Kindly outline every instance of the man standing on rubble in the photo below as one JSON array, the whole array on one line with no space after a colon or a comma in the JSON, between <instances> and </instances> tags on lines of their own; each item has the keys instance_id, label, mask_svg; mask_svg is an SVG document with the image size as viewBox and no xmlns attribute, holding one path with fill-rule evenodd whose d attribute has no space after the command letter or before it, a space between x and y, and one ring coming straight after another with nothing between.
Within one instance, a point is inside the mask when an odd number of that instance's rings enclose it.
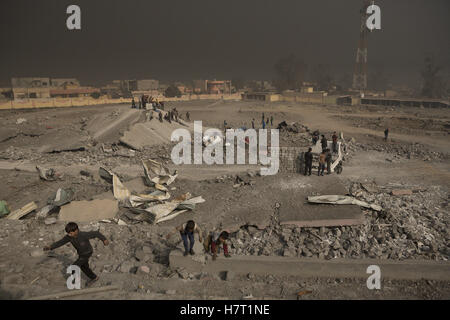
<instances>
[{"instance_id":1,"label":"man standing on rubble","mask_svg":"<svg viewBox=\"0 0 450 320\"><path fill-rule=\"evenodd\" d=\"M305 168L304 175L306 176L308 172L308 175L311 175L312 167L313 156L312 153L312 148L310 148L309 147L308 152L305 153L305 160L304 158L305 164Z\"/></svg>"},{"instance_id":2,"label":"man standing on rubble","mask_svg":"<svg viewBox=\"0 0 450 320\"><path fill-rule=\"evenodd\" d=\"M183 244L185 249L184 256L186 256L189 254L194 255L193 247L195 242L194 237L194 232L198 233L200 242L203 242L201 229L198 226L193 220L190 220L185 223L175 228L172 232L168 234L166 238L169 239L172 235L178 231L180 234L183 241ZM188 245L188 239L190 243Z\"/></svg>"},{"instance_id":3,"label":"man standing on rubble","mask_svg":"<svg viewBox=\"0 0 450 320\"><path fill-rule=\"evenodd\" d=\"M77 223L70 222L66 225L65 230L67 234L60 240L56 242L49 246L44 247L44 251L52 250L62 246L69 242L74 246L77 251L79 258L72 264L79 266L82 271L91 279L86 285L90 285L98 280L98 276L90 269L89 264L89 259L93 253L93 249L89 241L90 239L97 238L101 240L106 247L109 243L105 236L98 231L84 232L79 231Z\"/></svg>"},{"instance_id":4,"label":"man standing on rubble","mask_svg":"<svg viewBox=\"0 0 450 320\"><path fill-rule=\"evenodd\" d=\"M322 149L324 152L326 148L327 150L327 140L324 135L320 135L322 136L321 143Z\"/></svg>"},{"instance_id":5,"label":"man standing on rubble","mask_svg":"<svg viewBox=\"0 0 450 320\"><path fill-rule=\"evenodd\" d=\"M273 125L273 115L271 115L270 119L270 123L272 127Z\"/></svg>"},{"instance_id":6,"label":"man standing on rubble","mask_svg":"<svg viewBox=\"0 0 450 320\"><path fill-rule=\"evenodd\" d=\"M385 137L384 140L387 141L389 132L389 128L386 128L384 132Z\"/></svg>"},{"instance_id":7,"label":"man standing on rubble","mask_svg":"<svg viewBox=\"0 0 450 320\"><path fill-rule=\"evenodd\" d=\"M188 110L186 113L186 117L187 121L190 121L190 114Z\"/></svg>"},{"instance_id":8,"label":"man standing on rubble","mask_svg":"<svg viewBox=\"0 0 450 320\"><path fill-rule=\"evenodd\" d=\"M330 150L331 149L326 149L326 158L325 158L327 166L327 174L331 174L331 168L332 154Z\"/></svg>"},{"instance_id":9,"label":"man standing on rubble","mask_svg":"<svg viewBox=\"0 0 450 320\"><path fill-rule=\"evenodd\" d=\"M159 109L158 113L159 121L162 122L163 122L163 116L161 111Z\"/></svg>"},{"instance_id":10,"label":"man standing on rubble","mask_svg":"<svg viewBox=\"0 0 450 320\"><path fill-rule=\"evenodd\" d=\"M336 153L338 152L337 147L337 143L338 137L335 131L332 136L332 144L333 152Z\"/></svg>"},{"instance_id":11,"label":"man standing on rubble","mask_svg":"<svg viewBox=\"0 0 450 320\"><path fill-rule=\"evenodd\" d=\"M318 172L318 176L323 176L324 171L325 167L326 159L326 153L324 149L319 156L319 163Z\"/></svg>"},{"instance_id":12,"label":"man standing on rubble","mask_svg":"<svg viewBox=\"0 0 450 320\"><path fill-rule=\"evenodd\" d=\"M254 121L256 120L252 119L251 124L252 122L252 129L255 129L255 125Z\"/></svg>"},{"instance_id":13,"label":"man standing on rubble","mask_svg":"<svg viewBox=\"0 0 450 320\"><path fill-rule=\"evenodd\" d=\"M131 108L136 108L136 104L133 96L132 100L132 104Z\"/></svg>"}]
</instances>

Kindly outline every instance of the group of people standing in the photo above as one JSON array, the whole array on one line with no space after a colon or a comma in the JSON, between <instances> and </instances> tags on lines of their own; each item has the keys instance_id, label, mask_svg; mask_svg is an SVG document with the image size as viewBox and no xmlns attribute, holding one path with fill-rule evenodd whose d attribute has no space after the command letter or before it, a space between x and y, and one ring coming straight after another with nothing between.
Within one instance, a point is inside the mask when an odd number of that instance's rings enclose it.
<instances>
[{"instance_id":1,"label":"group of people standing","mask_svg":"<svg viewBox=\"0 0 450 320\"><path fill-rule=\"evenodd\" d=\"M328 141L322 133L321 137L320 142L322 149L322 151L319 156L318 163L318 176L324 176L325 166L327 170L327 174L331 174L332 153L338 153L338 137L335 131L332 136L332 151L328 147ZM312 171L312 167L313 157L312 148L309 148L304 157L304 162L305 166L304 175L311 175ZM317 129L313 134L312 140L314 145L318 142L319 132Z\"/></svg>"},{"instance_id":2,"label":"group of people standing","mask_svg":"<svg viewBox=\"0 0 450 320\"><path fill-rule=\"evenodd\" d=\"M262 113L261 125L262 129L265 129L269 124L270 122L270 126L273 126L273 119L274 121L273 115L270 116L270 120L268 116L266 119L264 113ZM255 129L255 119L253 118L251 122L252 126L252 129Z\"/></svg>"},{"instance_id":3,"label":"group of people standing","mask_svg":"<svg viewBox=\"0 0 450 320\"><path fill-rule=\"evenodd\" d=\"M219 247L222 245L224 253L224 256L228 258L231 257L228 250L228 246L226 241L229 239L229 234L227 231L217 232L210 232L203 240L203 233L199 226L192 220L190 220L185 223L177 227L165 237L169 239L174 233L179 232L185 249L184 256L190 255L194 255L195 253L193 249L195 241L194 237L194 233L198 234L199 240L203 245L206 253L211 253L213 260L216 260Z\"/></svg>"}]
</instances>

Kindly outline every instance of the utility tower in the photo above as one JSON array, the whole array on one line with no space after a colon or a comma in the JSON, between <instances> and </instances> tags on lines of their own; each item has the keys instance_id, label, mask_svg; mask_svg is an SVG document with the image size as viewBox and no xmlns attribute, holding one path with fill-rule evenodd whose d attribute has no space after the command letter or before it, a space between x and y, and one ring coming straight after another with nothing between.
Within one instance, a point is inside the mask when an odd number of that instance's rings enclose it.
<instances>
[{"instance_id":1,"label":"utility tower","mask_svg":"<svg viewBox=\"0 0 450 320\"><path fill-rule=\"evenodd\" d=\"M355 67L353 75L353 89L358 90L362 92L367 88L367 65L368 43L368 35L370 31L366 25L366 21L368 17L367 11L367 7L374 3L369 0L364 0L363 6L360 11L361 16L360 23L360 34L357 51Z\"/></svg>"}]
</instances>

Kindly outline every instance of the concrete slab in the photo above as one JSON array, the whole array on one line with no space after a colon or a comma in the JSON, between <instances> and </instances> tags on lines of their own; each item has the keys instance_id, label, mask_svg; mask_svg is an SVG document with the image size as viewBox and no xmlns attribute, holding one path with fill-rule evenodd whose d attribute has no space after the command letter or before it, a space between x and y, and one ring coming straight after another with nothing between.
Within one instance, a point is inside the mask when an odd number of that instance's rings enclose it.
<instances>
[{"instance_id":1,"label":"concrete slab","mask_svg":"<svg viewBox=\"0 0 450 320\"><path fill-rule=\"evenodd\" d=\"M103 200L83 201L74 201L64 206L62 206L59 215L59 220L62 221L86 222L93 221L98 221L104 219L110 219L115 217L119 210L118 201L114 200L104 199Z\"/></svg>"},{"instance_id":2,"label":"concrete slab","mask_svg":"<svg viewBox=\"0 0 450 320\"><path fill-rule=\"evenodd\" d=\"M169 123L166 121L161 122L157 119L154 119L148 122L138 123L132 126L131 126L130 130L125 132L122 138L120 138L120 142L134 149L139 150L147 146L159 145L160 144L171 143L171 136L172 132L176 129L182 128L190 130L191 129L190 125L184 126L180 124L175 122Z\"/></svg>"},{"instance_id":3,"label":"concrete slab","mask_svg":"<svg viewBox=\"0 0 450 320\"><path fill-rule=\"evenodd\" d=\"M144 183L144 182L142 177L137 177L139 178L136 178L126 182L122 182L123 185L132 193L141 193L147 189L150 189ZM113 200L115 199L113 194L112 187L112 183L111 185L111 191L109 191L96 195L91 198L96 199L109 199Z\"/></svg>"},{"instance_id":4,"label":"concrete slab","mask_svg":"<svg viewBox=\"0 0 450 320\"><path fill-rule=\"evenodd\" d=\"M320 176L315 175L309 176L298 175L291 181L284 182L279 193L281 202L280 213L280 223L284 225L295 225L303 227L338 226L356 225L364 223L364 217L360 208L355 205L344 205L312 204L307 202L307 197L314 195L346 195L348 192L337 176L334 174L330 175Z\"/></svg>"},{"instance_id":5,"label":"concrete slab","mask_svg":"<svg viewBox=\"0 0 450 320\"><path fill-rule=\"evenodd\" d=\"M382 279L411 280L430 279L428 280L450 281L450 263L426 260L407 260L400 261L369 259L340 259L326 260L303 258L271 257L265 256L233 256L227 259L220 254L216 261L212 261L210 255L208 260L204 263L197 261L189 256L185 257L182 255L182 251L178 249L171 252L169 259L170 268L184 267L190 273L208 272L209 273L219 273L225 271L231 271L237 274L244 275L250 273L261 275L265 275L269 274L274 275L297 276L308 278L359 278L366 279L370 276L367 272L368 266L375 265L380 267Z\"/></svg>"}]
</instances>

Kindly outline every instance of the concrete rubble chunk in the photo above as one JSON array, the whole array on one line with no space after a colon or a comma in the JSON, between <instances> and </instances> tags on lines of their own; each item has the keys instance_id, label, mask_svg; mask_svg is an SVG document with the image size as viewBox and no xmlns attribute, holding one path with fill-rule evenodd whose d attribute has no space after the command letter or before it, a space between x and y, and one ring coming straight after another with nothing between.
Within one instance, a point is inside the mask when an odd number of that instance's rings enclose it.
<instances>
[{"instance_id":1,"label":"concrete rubble chunk","mask_svg":"<svg viewBox=\"0 0 450 320\"><path fill-rule=\"evenodd\" d=\"M36 219L45 219L48 215L51 212L57 208L58 208L57 206L53 205L49 205L45 206L38 211L36 215Z\"/></svg>"},{"instance_id":2,"label":"concrete rubble chunk","mask_svg":"<svg viewBox=\"0 0 450 320\"><path fill-rule=\"evenodd\" d=\"M391 195L397 196L408 195L412 195L413 193L413 191L409 189L395 189L391 191Z\"/></svg>"},{"instance_id":3,"label":"concrete rubble chunk","mask_svg":"<svg viewBox=\"0 0 450 320\"><path fill-rule=\"evenodd\" d=\"M37 206L35 202L31 202L21 208L12 212L5 218L13 220L18 220L33 211L37 209Z\"/></svg>"},{"instance_id":4,"label":"concrete rubble chunk","mask_svg":"<svg viewBox=\"0 0 450 320\"><path fill-rule=\"evenodd\" d=\"M60 207L68 203L73 199L74 193L71 189L67 189L59 188L53 197L49 198L47 202L48 205L52 205Z\"/></svg>"},{"instance_id":5,"label":"concrete rubble chunk","mask_svg":"<svg viewBox=\"0 0 450 320\"><path fill-rule=\"evenodd\" d=\"M50 218L45 219L44 223L46 224L44 225L48 225L55 224L57 222L57 218L53 217L48 217Z\"/></svg>"},{"instance_id":6,"label":"concrete rubble chunk","mask_svg":"<svg viewBox=\"0 0 450 320\"><path fill-rule=\"evenodd\" d=\"M69 204L62 207L59 216L59 220L64 221L84 222L91 221L98 221L106 219L111 219L115 217L119 211L118 202L117 200L111 200L106 199L102 200L82 201L74 201Z\"/></svg>"}]
</instances>

